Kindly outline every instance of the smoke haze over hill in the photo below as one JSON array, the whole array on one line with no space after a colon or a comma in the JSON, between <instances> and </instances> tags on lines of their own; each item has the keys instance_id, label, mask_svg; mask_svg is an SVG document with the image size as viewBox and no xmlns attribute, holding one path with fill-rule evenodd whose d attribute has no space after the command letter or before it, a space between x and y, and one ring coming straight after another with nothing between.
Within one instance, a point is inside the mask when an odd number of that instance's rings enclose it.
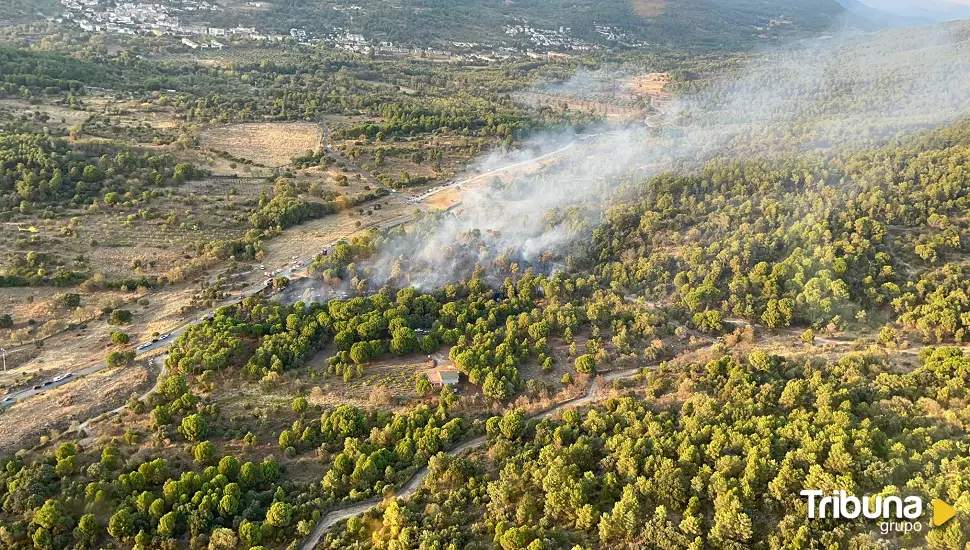
<instances>
[{"instance_id":1,"label":"smoke haze over hill","mask_svg":"<svg viewBox=\"0 0 970 550\"><path fill-rule=\"evenodd\" d=\"M723 74L665 106L666 118L662 132L639 125L588 129L582 137L563 133L532 137L534 151L507 156L492 154L479 162L478 173L575 143L557 161L532 175L509 182L482 185L466 190L459 216L448 214L422 221L406 235L387 242L380 257L367 264L371 283L394 282L432 289L470 276L477 265L498 284L512 262L546 271L563 266L570 250L588 244L588 239L617 189L628 189L644 179L668 170L692 170L713 157L769 156L808 153L831 153L879 144L894 137L951 123L970 110L970 33L966 24L937 26L932 34L918 28L873 34L852 33L794 43L756 56L734 73ZM582 71L572 80L555 86L557 90L585 89L598 74Z\"/></svg>"}]
</instances>

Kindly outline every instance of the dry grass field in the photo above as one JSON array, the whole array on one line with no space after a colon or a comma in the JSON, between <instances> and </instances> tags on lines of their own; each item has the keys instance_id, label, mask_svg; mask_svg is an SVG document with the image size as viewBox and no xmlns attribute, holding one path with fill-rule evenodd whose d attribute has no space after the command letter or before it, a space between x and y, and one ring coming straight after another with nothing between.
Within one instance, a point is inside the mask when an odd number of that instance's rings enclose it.
<instances>
[{"instance_id":1,"label":"dry grass field","mask_svg":"<svg viewBox=\"0 0 970 550\"><path fill-rule=\"evenodd\" d=\"M443 210L447 210L456 206L461 203L463 194L462 190L453 187L435 194L421 202L430 210L438 211Z\"/></svg>"},{"instance_id":2,"label":"dry grass field","mask_svg":"<svg viewBox=\"0 0 970 550\"><path fill-rule=\"evenodd\" d=\"M279 167L289 164L292 158L302 154L309 150L315 150L320 143L320 130L317 125L309 123L245 123L211 127L200 132L200 139L203 147L219 151L225 151L236 157L243 158L270 167Z\"/></svg>"},{"instance_id":3,"label":"dry grass field","mask_svg":"<svg viewBox=\"0 0 970 550\"><path fill-rule=\"evenodd\" d=\"M523 92L512 95L516 101L525 105L535 108L546 106L557 107L565 103L571 111L587 111L606 118L612 121L622 121L631 120L640 110L632 105L629 98L595 93L589 93L581 95L541 92Z\"/></svg>"},{"instance_id":4,"label":"dry grass field","mask_svg":"<svg viewBox=\"0 0 970 550\"><path fill-rule=\"evenodd\" d=\"M273 239L264 243L265 258L263 262L269 269L288 266L291 262L291 256L303 253L303 257L317 253L337 239L351 236L355 233L373 227L386 227L399 224L411 219L415 206L404 204L403 200L394 200L390 197L386 197L378 202L384 207L379 210L366 209L364 215L360 215L356 210L347 210L316 220L312 220L284 232ZM373 211L369 216L366 211Z\"/></svg>"},{"instance_id":5,"label":"dry grass field","mask_svg":"<svg viewBox=\"0 0 970 550\"><path fill-rule=\"evenodd\" d=\"M220 156L212 150L206 149L194 149L174 150L170 147L159 147L156 151L173 154L182 162L188 162L201 169L206 170L214 177L263 178L276 176L276 170L268 166L259 166L237 162Z\"/></svg>"},{"instance_id":6,"label":"dry grass field","mask_svg":"<svg viewBox=\"0 0 970 550\"><path fill-rule=\"evenodd\" d=\"M24 120L52 128L65 129L83 123L92 113L82 110L78 110L59 105L43 104L34 105L25 100L15 99L1 99L0 104L0 119Z\"/></svg>"},{"instance_id":7,"label":"dry grass field","mask_svg":"<svg viewBox=\"0 0 970 550\"><path fill-rule=\"evenodd\" d=\"M146 366L140 363L128 368L106 369L63 386L48 391L42 396L24 401L6 409L0 415L0 450L12 450L38 443L40 437L59 433L70 427L72 422L80 422L121 405L130 397L146 390L154 380Z\"/></svg>"},{"instance_id":8,"label":"dry grass field","mask_svg":"<svg viewBox=\"0 0 970 550\"><path fill-rule=\"evenodd\" d=\"M612 121L634 121L649 108L642 99L648 97L655 106L657 102L669 100L670 94L665 90L670 78L668 73L648 73L634 76L612 75L597 73L582 84L573 88L565 89L554 86L543 89L520 92L512 95L518 103L535 108L546 106L558 109L564 104L571 110L588 111Z\"/></svg>"},{"instance_id":9,"label":"dry grass field","mask_svg":"<svg viewBox=\"0 0 970 550\"><path fill-rule=\"evenodd\" d=\"M162 275L197 255L196 244L238 237L248 229L248 212L261 190L272 190L272 185L263 180L241 179L224 184L195 182L179 188L169 188L170 195L163 195L140 207L99 207L72 211L62 219L44 221L35 214L25 215L17 214L14 223L21 227L32 227L37 230L29 235L20 231L5 231L0 234L0 272L7 268L12 255L20 256L33 249L55 254L64 260L72 260L73 268L102 274L109 280ZM29 248L23 245L28 237L31 242Z\"/></svg>"},{"instance_id":10,"label":"dry grass field","mask_svg":"<svg viewBox=\"0 0 970 550\"><path fill-rule=\"evenodd\" d=\"M668 99L671 95L665 90L670 81L670 75L667 73L650 73L634 77L628 85L628 89L634 94L644 95L659 99Z\"/></svg>"},{"instance_id":11,"label":"dry grass field","mask_svg":"<svg viewBox=\"0 0 970 550\"><path fill-rule=\"evenodd\" d=\"M0 345L15 349L21 345L14 337L16 332L21 332L25 329L31 334L24 342L31 342L36 338L42 338L50 335L43 325L54 319L59 320L65 329L68 324L80 325L89 322L99 316L102 308L107 306L116 307L138 298L139 294L107 290L92 292L85 292L75 288L22 287L18 288L4 288L0 294L0 310L10 314L14 321L14 327L9 330L0 330ZM57 301L64 292L80 293L81 306L73 310L66 309ZM6 374L0 373L0 384L6 379Z\"/></svg>"},{"instance_id":12,"label":"dry grass field","mask_svg":"<svg viewBox=\"0 0 970 550\"><path fill-rule=\"evenodd\" d=\"M246 176L232 177L218 176L188 181L180 186L181 192L199 196L226 197L239 200L243 198L257 198L263 193L271 194L273 189L273 183L262 177Z\"/></svg>"},{"instance_id":13,"label":"dry grass field","mask_svg":"<svg viewBox=\"0 0 970 550\"><path fill-rule=\"evenodd\" d=\"M346 381L340 376L327 374L325 360L328 354L323 352L308 365L309 369L318 371L321 375L310 394L312 404L331 407L347 403L353 403L359 406L390 406L402 400L412 400L419 397L415 391L415 376L426 371L428 367L426 358L419 354L404 357L400 357L365 365L363 376Z\"/></svg>"},{"instance_id":14,"label":"dry grass field","mask_svg":"<svg viewBox=\"0 0 970 550\"><path fill-rule=\"evenodd\" d=\"M667 5L666 0L631 0L634 11L642 18L654 18L659 16Z\"/></svg>"},{"instance_id":15,"label":"dry grass field","mask_svg":"<svg viewBox=\"0 0 970 550\"><path fill-rule=\"evenodd\" d=\"M102 361L108 351L114 349L109 338L112 331L127 332L131 338L131 345L151 339L152 334L168 332L190 319L181 311L192 293L191 287L183 285L147 293L139 292L101 291L81 294L81 308L71 311L58 307L55 301L60 292L75 292L79 289L58 289L56 294L49 289L3 289L1 308L11 313L16 323L13 330L0 330L0 345L6 347L10 356L23 354L30 359L8 364L8 372L0 372L0 387L8 388L25 385L35 378L47 379L62 373L76 371L80 366ZM130 324L110 326L101 314L102 307L129 309L134 314ZM43 340L47 333L43 326L54 318L60 325L60 331ZM11 336L23 333L30 331L26 341L11 340ZM34 343L35 337L42 340L42 346L36 347ZM31 319L35 321L32 330L26 323ZM19 301L12 298L20 290ZM32 302L27 301L27 296L36 296Z\"/></svg>"},{"instance_id":16,"label":"dry grass field","mask_svg":"<svg viewBox=\"0 0 970 550\"><path fill-rule=\"evenodd\" d=\"M446 180L456 173L461 173L478 150L487 151L498 144L498 140L493 136L480 141L444 134L430 136L422 140L409 140L379 142L372 140L331 140L331 146L342 155L354 162L367 172L374 174L384 174L393 181L400 180L403 172L407 172L412 178L424 177L435 183ZM377 150L383 150L383 163L377 164ZM432 156L437 152L441 153L440 167Z\"/></svg>"}]
</instances>

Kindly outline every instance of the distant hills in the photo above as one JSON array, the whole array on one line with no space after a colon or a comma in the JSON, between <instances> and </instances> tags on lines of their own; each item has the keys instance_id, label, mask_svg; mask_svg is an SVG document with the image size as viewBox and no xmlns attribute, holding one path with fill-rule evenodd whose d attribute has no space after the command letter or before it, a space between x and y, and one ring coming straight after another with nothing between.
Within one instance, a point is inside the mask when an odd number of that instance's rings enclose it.
<instances>
[{"instance_id":1,"label":"distant hills","mask_svg":"<svg viewBox=\"0 0 970 550\"><path fill-rule=\"evenodd\" d=\"M450 46L454 41L496 44L519 42L519 46L543 48L542 44L531 44L505 33L505 26L527 24L533 28L551 30L568 29L569 36L594 43L622 48L624 42L647 42L653 51L669 49L735 50L748 48L757 43L795 35L820 33L839 23L846 10L835 0L396 0L392 3L382 0L355 0L353 11L345 9L346 0L276 0L267 11L228 10L221 15L244 23L286 32L295 26L319 30L336 27L363 34L369 40L391 41L398 44ZM611 41L595 27L608 26L620 39Z\"/></svg>"},{"instance_id":2,"label":"distant hills","mask_svg":"<svg viewBox=\"0 0 970 550\"><path fill-rule=\"evenodd\" d=\"M915 26L966 19L970 19L970 0L838 0L841 6L851 13L866 20L871 23L884 27L896 27Z\"/></svg>"},{"instance_id":3,"label":"distant hills","mask_svg":"<svg viewBox=\"0 0 970 550\"><path fill-rule=\"evenodd\" d=\"M584 51L590 45L621 49L634 48L659 54L675 51L742 51L767 42L824 34L846 27L874 30L897 27L909 27L970 18L970 0L393 0L355 0L349 8L347 0L274 0L258 10L227 9L198 15L205 23L220 27L251 26L285 35L293 28L306 30L311 37L325 35L337 28L342 32L358 33L371 43L388 42L403 46L452 48L455 42L563 52ZM0 21L18 21L37 17L37 13L54 14L57 10L56 0L0 0ZM508 26L529 28L514 35ZM224 5L231 0L216 0Z\"/></svg>"}]
</instances>

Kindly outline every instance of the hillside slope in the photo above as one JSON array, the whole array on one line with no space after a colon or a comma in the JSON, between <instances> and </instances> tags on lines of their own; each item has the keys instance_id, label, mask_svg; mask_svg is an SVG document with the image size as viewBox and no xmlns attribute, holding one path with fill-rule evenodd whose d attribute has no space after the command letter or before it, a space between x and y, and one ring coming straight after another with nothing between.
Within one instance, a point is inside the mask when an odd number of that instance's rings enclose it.
<instances>
[{"instance_id":1,"label":"hillside slope","mask_svg":"<svg viewBox=\"0 0 970 550\"><path fill-rule=\"evenodd\" d=\"M645 41L654 46L686 46L710 49L728 49L747 46L756 41L828 28L844 14L844 9L834 0L786 0L717 2L713 0L524 0L513 2L498 0L405 0L391 4L377 0L365 0L355 3L355 9L349 9L337 0L284 0L273 5L268 12L227 12L224 16L234 22L246 18L287 31L292 27L326 29L337 27L364 33L368 38L405 44L449 44L454 41L504 43L515 40L505 32L505 25L516 24L554 31L565 30L569 36L596 44L620 46L634 41ZM597 31L596 25L620 27L621 35L612 39Z\"/></svg>"}]
</instances>

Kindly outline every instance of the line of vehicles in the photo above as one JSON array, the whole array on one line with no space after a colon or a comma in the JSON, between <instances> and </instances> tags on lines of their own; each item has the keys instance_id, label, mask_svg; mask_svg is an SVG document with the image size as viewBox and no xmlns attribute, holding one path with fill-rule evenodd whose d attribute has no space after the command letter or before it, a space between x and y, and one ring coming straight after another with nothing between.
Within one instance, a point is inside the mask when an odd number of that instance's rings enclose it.
<instances>
[{"instance_id":1,"label":"line of vehicles","mask_svg":"<svg viewBox=\"0 0 970 550\"><path fill-rule=\"evenodd\" d=\"M170 334L166 333L162 334L148 342L143 343L136 347L136 351L141 351L149 348L156 343L162 341L167 340L170 336Z\"/></svg>"},{"instance_id":2,"label":"line of vehicles","mask_svg":"<svg viewBox=\"0 0 970 550\"><path fill-rule=\"evenodd\" d=\"M462 184L458 182L443 183L439 186L430 188L419 194L410 197L406 199L406 204L413 204L421 202L423 199L452 187L462 188Z\"/></svg>"},{"instance_id":3,"label":"line of vehicles","mask_svg":"<svg viewBox=\"0 0 970 550\"><path fill-rule=\"evenodd\" d=\"M39 390L44 387L52 385L74 377L74 373L69 372L64 374L59 375L51 379L36 385L32 386L31 390ZM0 402L4 403L8 403L14 399L14 395L7 395Z\"/></svg>"},{"instance_id":4,"label":"line of vehicles","mask_svg":"<svg viewBox=\"0 0 970 550\"><path fill-rule=\"evenodd\" d=\"M265 286L271 286L276 277L286 271L285 266L272 271L266 271L266 266L262 263L259 267L267 278L265 281ZM290 270L295 270L307 266L312 262L312 258L301 259L299 255L295 255L291 257L292 264L289 267ZM329 255L331 249L340 241L349 241L348 236L342 236L336 240L331 242L319 252L320 257Z\"/></svg>"},{"instance_id":5,"label":"line of vehicles","mask_svg":"<svg viewBox=\"0 0 970 550\"><path fill-rule=\"evenodd\" d=\"M28 391L34 391L41 390L46 387L54 385L72 378L76 376L74 372L70 372L56 376L51 379L38 384L33 385ZM142 343L136 347L136 351L142 351L147 349L159 342L167 340L171 337L171 333L164 333L152 339L151 341ZM0 403L5 404L14 401L16 392L14 392L0 399ZM211 320L211 317L207 316L200 319L200 321Z\"/></svg>"}]
</instances>

